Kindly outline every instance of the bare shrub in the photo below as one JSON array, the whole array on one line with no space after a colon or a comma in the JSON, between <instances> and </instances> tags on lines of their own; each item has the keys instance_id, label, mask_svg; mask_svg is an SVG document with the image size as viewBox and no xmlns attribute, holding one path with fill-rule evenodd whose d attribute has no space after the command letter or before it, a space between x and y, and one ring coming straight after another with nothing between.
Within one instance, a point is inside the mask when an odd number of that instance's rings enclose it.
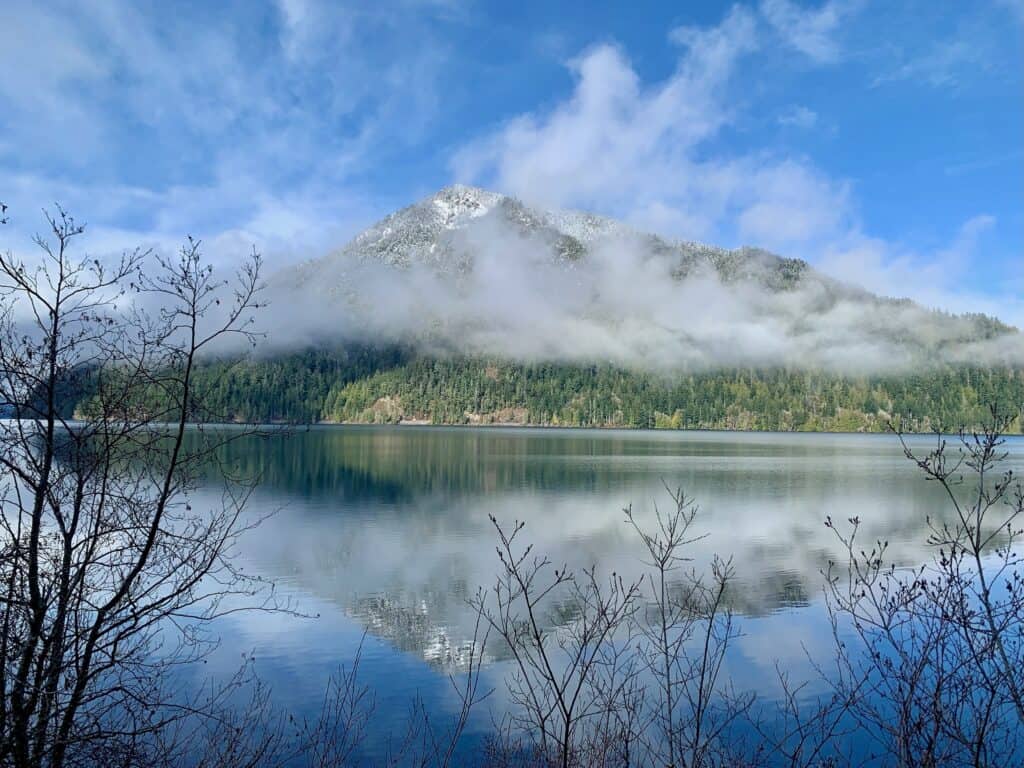
<instances>
[{"instance_id":1,"label":"bare shrub","mask_svg":"<svg viewBox=\"0 0 1024 768\"><path fill-rule=\"evenodd\" d=\"M48 219L49 237L37 237L40 261L31 265L0 253L0 403L10 417L0 423L0 464L4 471L0 499L0 764L28 767L134 760L154 762L177 722L197 715L197 697L177 691L173 671L203 658L215 642L204 630L212 619L241 607L269 607L273 590L236 570L231 558L233 542L252 522L242 515L252 485L235 483L226 469L222 503L194 509L191 495L200 465L217 457L219 445L245 432L188 434L188 424L203 408L192 379L199 355L219 340L236 335L252 341L249 323L259 287L260 259L255 252L231 284L217 279L201 257L199 242L189 240L176 258L166 259L145 251L128 252L113 266L71 256L71 245L84 228L62 210ZM88 408L74 416L66 411L67 392L92 390Z\"/></svg>"},{"instance_id":2,"label":"bare shrub","mask_svg":"<svg viewBox=\"0 0 1024 768\"><path fill-rule=\"evenodd\" d=\"M961 433L953 450L941 435L933 451L919 457L900 435L905 453L930 480L942 487L952 513L948 519L928 518L928 542L935 554L929 562L915 569L900 569L887 560L888 541L861 544L858 535L860 520L852 517L844 529L828 520L844 550L846 562L832 565L827 574L827 596L836 644L835 664L830 678L837 699L844 702L846 713L884 765L910 766L1018 764L1024 757L1024 585L1019 548L1024 495L1012 471L1000 468L1006 457L1002 434L1009 422L993 412L992 424L980 433Z\"/></svg>"}]
</instances>

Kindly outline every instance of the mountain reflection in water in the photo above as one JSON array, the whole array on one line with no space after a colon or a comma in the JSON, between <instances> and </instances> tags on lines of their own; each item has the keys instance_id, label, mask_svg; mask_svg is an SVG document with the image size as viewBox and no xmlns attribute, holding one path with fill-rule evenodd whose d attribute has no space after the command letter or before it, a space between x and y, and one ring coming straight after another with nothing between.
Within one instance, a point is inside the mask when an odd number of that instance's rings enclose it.
<instances>
[{"instance_id":1,"label":"mountain reflection in water","mask_svg":"<svg viewBox=\"0 0 1024 768\"><path fill-rule=\"evenodd\" d=\"M445 705L448 673L463 669L473 646L474 613L465 599L494 583L498 568L491 514L504 524L525 520L524 540L555 563L637 579L644 570L639 540L625 523L622 508L631 504L641 522L652 523L656 505L671 503L664 486L680 487L701 506L693 531L707 535L689 548L698 572L717 554L733 558L737 580L731 599L744 633L731 652L728 672L739 687L772 696L777 668L811 676L808 655L829 652L829 627L821 606L822 568L841 555L834 536L823 524L827 515L838 521L860 516L862 541L887 540L892 559L911 566L928 558L925 519L949 514L941 489L921 476L892 435L637 432L533 429L401 427L327 427L236 441L230 445L230 463L262 479L250 505L254 513L277 512L243 540L240 556L245 568L274 580L300 610L320 615L316 620L269 614L236 617L224 628L226 650L256 650L271 681L298 705L319 700L329 670L351 661L365 631L369 648L364 655L361 680L380 693L376 710L383 724L404 717L413 694ZM503 649L491 641L484 656L491 684L500 690L489 706L500 708ZM1009 441L1010 466L1024 465L1024 440ZM910 439L922 453L934 444L934 437ZM216 484L211 478L209 502L216 503Z\"/></svg>"}]
</instances>

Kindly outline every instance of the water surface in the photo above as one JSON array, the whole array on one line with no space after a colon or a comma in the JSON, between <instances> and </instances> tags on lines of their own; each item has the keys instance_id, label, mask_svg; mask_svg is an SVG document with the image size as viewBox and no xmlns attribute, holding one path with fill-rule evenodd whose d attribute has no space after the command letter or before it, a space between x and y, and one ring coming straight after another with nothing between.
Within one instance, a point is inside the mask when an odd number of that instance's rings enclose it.
<instances>
[{"instance_id":1,"label":"water surface","mask_svg":"<svg viewBox=\"0 0 1024 768\"><path fill-rule=\"evenodd\" d=\"M744 632L730 656L728 673L737 685L769 698L777 693L776 663L798 677L814 677L808 658L828 654L830 639L821 602L822 570L842 552L823 520L860 517L864 541L887 540L894 560L912 566L929 558L925 518L947 515L943 493L906 458L896 437L879 435L654 432L529 429L353 426L321 428L235 442L230 447L232 461L263 479L251 505L254 513L277 512L244 540L239 556L245 568L272 579L311 619L264 613L239 615L223 623L224 644L217 660L228 669L242 651L253 651L280 704L309 712L318 705L326 676L363 647L362 680L374 689L378 707L367 750L378 755L418 694L433 708L455 707L447 674L460 672L472 644L473 615L464 602L478 587L493 584L498 565L491 514L504 525L525 521L524 539L556 562L638 577L643 569L638 539L625 523L622 509L630 504L642 522L652 520L655 507L672 504L664 487L681 488L701 505L694 532L707 535L691 547L694 568L703 568L715 554L733 558L737 582L733 602ZM487 705L499 715L504 703L499 684L506 671L500 648L488 647L487 683L498 689ZM1024 440L1009 441L1010 465L1024 466ZM489 728L490 712L479 712L470 729L477 737ZM915 450L928 451L935 438L911 438Z\"/></svg>"}]
</instances>

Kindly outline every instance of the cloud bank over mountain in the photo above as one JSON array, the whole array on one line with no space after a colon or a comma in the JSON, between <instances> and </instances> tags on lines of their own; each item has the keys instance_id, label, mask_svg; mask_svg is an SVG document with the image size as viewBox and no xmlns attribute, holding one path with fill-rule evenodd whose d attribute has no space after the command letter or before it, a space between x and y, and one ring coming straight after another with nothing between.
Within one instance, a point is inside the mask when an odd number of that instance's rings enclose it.
<instances>
[{"instance_id":1,"label":"cloud bank over mountain","mask_svg":"<svg viewBox=\"0 0 1024 768\"><path fill-rule=\"evenodd\" d=\"M1013 329L983 316L955 316L929 310L911 302L882 298L860 288L825 277L800 260L782 258L758 249L730 250L649 235L624 224L588 214L545 211L499 194L456 185L386 218L339 251L273 277L269 284L268 349L275 351L342 340L415 344L428 351L491 355L510 359L610 363L651 370L702 369L724 366L786 366L819 368L847 373L896 372L934 363L1024 363L1024 340Z\"/></svg>"}]
</instances>

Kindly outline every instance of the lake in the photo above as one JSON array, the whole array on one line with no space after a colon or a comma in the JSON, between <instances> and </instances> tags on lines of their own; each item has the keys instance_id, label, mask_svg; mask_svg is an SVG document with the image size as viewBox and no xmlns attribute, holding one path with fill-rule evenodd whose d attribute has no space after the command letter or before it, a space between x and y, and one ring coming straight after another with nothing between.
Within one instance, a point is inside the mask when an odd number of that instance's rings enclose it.
<instances>
[{"instance_id":1,"label":"lake","mask_svg":"<svg viewBox=\"0 0 1024 768\"><path fill-rule=\"evenodd\" d=\"M238 613L218 624L224 641L212 662L230 671L242 652L255 652L257 669L272 687L277 704L310 713L319 705L326 677L362 650L360 679L374 690L377 708L364 749L376 757L400 736L411 702L417 695L435 712L455 711L456 702L447 676L461 673L472 644L474 615L464 601L480 587L492 585L498 570L492 515L505 525L524 520L523 539L556 562L634 577L642 572L640 541L624 522L623 508L631 504L641 521L652 521L655 507L670 504L665 486L681 488L701 505L693 530L706 536L689 547L695 568L705 567L714 554L733 558L737 581L732 600L743 632L727 658L727 674L736 685L769 700L779 694L776 664L798 679L815 680L810 658L826 658L832 643L822 603L822 568L842 555L834 534L823 525L827 515L840 522L858 515L864 540L887 539L893 559L910 566L929 558L924 518L948 513L941 489L925 480L893 436L871 435L653 432L532 429L355 426L318 428L232 443L230 458L245 471L259 472L262 480L250 504L254 513L276 513L244 539L238 557L245 569L276 581L281 594L314 619L266 613ZM507 705L500 683L509 668L499 648L485 648L484 684L498 689L471 719L466 746L471 749ZM1024 440L1009 440L1010 464L1024 466ZM923 452L935 443L934 438L914 437L909 442Z\"/></svg>"}]
</instances>

